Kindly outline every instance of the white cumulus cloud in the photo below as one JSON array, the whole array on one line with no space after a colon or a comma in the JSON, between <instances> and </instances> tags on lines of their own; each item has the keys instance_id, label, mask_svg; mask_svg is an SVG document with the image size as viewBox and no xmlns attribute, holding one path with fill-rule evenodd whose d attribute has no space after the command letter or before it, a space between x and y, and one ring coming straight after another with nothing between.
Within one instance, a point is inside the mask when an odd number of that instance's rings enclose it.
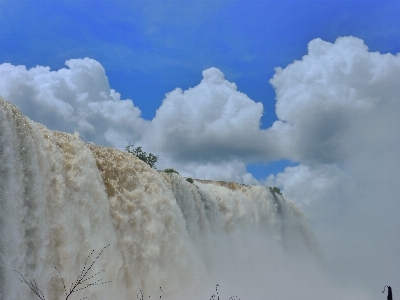
<instances>
[{"instance_id":1,"label":"white cumulus cloud","mask_svg":"<svg viewBox=\"0 0 400 300\"><path fill-rule=\"evenodd\" d=\"M224 78L224 74L216 68L211 68L203 71L203 80L196 86L185 91L178 88L167 94L155 117L152 121L150 128L143 141L153 149L164 152L172 159L178 161L195 161L204 163L239 160L244 161L276 157L278 153L274 144L269 142L271 134L267 131L260 129L260 122L263 112L263 105L252 100L246 95L238 91L237 86Z\"/></svg>"},{"instance_id":2,"label":"white cumulus cloud","mask_svg":"<svg viewBox=\"0 0 400 300\"><path fill-rule=\"evenodd\" d=\"M106 145L110 145L121 148L141 137L146 123L140 116L140 110L132 105L132 101L121 101L120 94L110 88L105 71L101 64L93 59L87 58L83 59L71 59L66 62L67 68L52 72L49 67L38 66L28 70L25 66L16 66L6 63L0 65L0 93L4 98L13 103L28 117L47 126L52 129L68 132L78 132L84 140Z\"/></svg>"},{"instance_id":3,"label":"white cumulus cloud","mask_svg":"<svg viewBox=\"0 0 400 300\"><path fill-rule=\"evenodd\" d=\"M400 122L398 112L400 108L400 56L391 54L381 54L377 52L369 52L367 47L362 40L352 37L338 38L334 44L317 39L313 40L308 45L308 53L300 61L296 61L285 68L278 68L271 82L275 89L277 97L276 110L279 120L274 125L280 132L282 148L288 158L298 161L310 163L331 163L344 161L358 157L359 153L389 146L395 141L400 145L400 131L396 130Z\"/></svg>"}]
</instances>

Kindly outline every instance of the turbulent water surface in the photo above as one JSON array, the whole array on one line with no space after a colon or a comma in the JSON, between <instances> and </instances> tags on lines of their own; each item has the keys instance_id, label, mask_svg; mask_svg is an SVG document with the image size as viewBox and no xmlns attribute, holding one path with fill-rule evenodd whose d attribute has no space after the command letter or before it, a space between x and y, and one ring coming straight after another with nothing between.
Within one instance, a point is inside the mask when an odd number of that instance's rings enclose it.
<instances>
[{"instance_id":1,"label":"turbulent water surface","mask_svg":"<svg viewBox=\"0 0 400 300\"><path fill-rule=\"evenodd\" d=\"M110 245L97 260L90 274L105 270L91 280L112 281L103 285L90 287L73 294L69 299L136 299L140 289L145 297L158 298L162 286L162 299L209 299L218 282L227 299L235 293L241 293L240 299L279 299L279 295L285 296L277 282L299 280L303 284L301 270L310 269L310 262L305 257L318 257L318 247L302 213L291 201L261 186L248 186L232 183L195 180L192 184L178 174L169 174L152 169L131 154L83 142L78 135L52 131L26 118L11 104L0 98L0 299L32 299L36 297L14 270L35 280L46 299L65 299L63 284L55 267L60 271L68 288L79 275L89 254L95 249L95 254L89 258L89 264L104 246ZM324 284L322 279L316 276L313 283Z\"/></svg>"}]
</instances>

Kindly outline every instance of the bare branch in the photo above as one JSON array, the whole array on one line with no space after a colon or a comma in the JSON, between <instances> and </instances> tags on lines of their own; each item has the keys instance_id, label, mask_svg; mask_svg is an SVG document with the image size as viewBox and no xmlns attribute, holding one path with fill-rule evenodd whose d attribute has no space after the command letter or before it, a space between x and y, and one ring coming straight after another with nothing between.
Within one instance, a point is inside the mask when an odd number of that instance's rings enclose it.
<instances>
[{"instance_id":1,"label":"bare branch","mask_svg":"<svg viewBox=\"0 0 400 300\"><path fill-rule=\"evenodd\" d=\"M96 262L102 254L104 250L110 246L110 244L109 244L102 249L97 256L90 265L91 266L87 267L90 256L92 256L94 252L94 249L88 256L84 264L84 266L80 274L77 278L75 282L72 284L68 294L66 294L66 300L68 299L71 294L95 285L100 285L111 282L112 281L101 282L101 278L91 283L86 283L86 285L83 283L91 279L103 272L105 271L103 270L87 278L86 277ZM85 286L80 286L83 285Z\"/></svg>"},{"instance_id":2,"label":"bare branch","mask_svg":"<svg viewBox=\"0 0 400 300\"><path fill-rule=\"evenodd\" d=\"M19 274L19 275L22 279L23 280L19 279L21 283L22 282L25 282L30 288L40 299L45 300L45 298L41 290L38 288L35 280L32 281L27 275L23 276L21 273L16 270L14 270L15 272Z\"/></svg>"},{"instance_id":3,"label":"bare branch","mask_svg":"<svg viewBox=\"0 0 400 300\"><path fill-rule=\"evenodd\" d=\"M103 279L96 279L94 278L106 270L102 270L90 276L89 275L89 271L91 271L94 265L106 248L110 247L110 244L103 248L92 262L88 263L91 257L95 252L95 249L89 254L85 261L83 268L75 281L71 285L68 291L64 280L59 269L55 267L63 284L64 291L66 300L74 293L92 286L102 285L113 281L103 281ZM25 276L16 270L14 270L19 276L20 282L25 282L29 287L41 300L45 300L44 294L42 292L38 287L36 281L30 279L26 274ZM79 300L88 299L88 297L85 297ZM87 282L92 280L92 282Z\"/></svg>"}]
</instances>

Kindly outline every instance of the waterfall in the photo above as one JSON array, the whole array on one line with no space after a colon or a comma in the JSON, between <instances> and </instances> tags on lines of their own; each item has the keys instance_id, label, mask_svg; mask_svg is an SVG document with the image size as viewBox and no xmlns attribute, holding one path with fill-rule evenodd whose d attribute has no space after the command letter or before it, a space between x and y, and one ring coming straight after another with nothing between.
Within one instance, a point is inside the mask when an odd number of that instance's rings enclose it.
<instances>
[{"instance_id":1,"label":"waterfall","mask_svg":"<svg viewBox=\"0 0 400 300\"><path fill-rule=\"evenodd\" d=\"M214 292L214 284L224 282L234 288L247 282L241 274L253 273L255 281L259 282L262 275L267 280L279 275L272 262L285 263L285 252L308 253L312 256L318 252L318 246L307 224L304 214L289 200L265 187L195 179L192 184L178 174L164 173L151 168L131 154L85 142L79 139L79 135L52 131L22 115L15 106L0 98L0 299L32 299L36 297L25 283L21 283L17 271L35 281L47 299L63 299L64 288L56 267L69 287L77 278L92 250L98 251L109 244L93 267L95 273L104 270L100 275L102 280L111 282L98 286L93 286L77 292L72 299L135 299L140 289L146 297L159 297L159 287L163 289L163 299L205 299Z\"/></svg>"}]
</instances>

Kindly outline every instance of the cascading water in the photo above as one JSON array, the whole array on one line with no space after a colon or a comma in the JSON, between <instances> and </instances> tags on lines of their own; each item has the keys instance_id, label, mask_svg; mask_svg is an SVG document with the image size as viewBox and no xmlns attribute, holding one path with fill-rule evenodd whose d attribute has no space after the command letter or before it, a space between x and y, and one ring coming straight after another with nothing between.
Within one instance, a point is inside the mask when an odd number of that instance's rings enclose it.
<instances>
[{"instance_id":1,"label":"cascading water","mask_svg":"<svg viewBox=\"0 0 400 300\"><path fill-rule=\"evenodd\" d=\"M25 284L20 282L16 270L34 280L47 299L65 299L63 285L55 267L60 271L68 287L79 274L88 255L93 250L100 250L110 243L93 268L106 271L100 275L103 281L113 281L104 285L91 287L78 292L72 299L135 299L140 288L144 295L158 296L160 285L163 289L163 299L207 299L217 282L233 289L241 285L245 290L250 275L256 283L272 281L274 277L287 276L276 271L275 261L284 264L283 251L318 253L318 247L306 223L304 216L294 204L280 195L260 186L248 186L232 183L195 180L192 184L179 175L158 172L130 154L81 141L78 136L49 130L23 116L16 107L0 98L0 299L32 299L36 297ZM259 294L265 294L263 285Z\"/></svg>"}]
</instances>

